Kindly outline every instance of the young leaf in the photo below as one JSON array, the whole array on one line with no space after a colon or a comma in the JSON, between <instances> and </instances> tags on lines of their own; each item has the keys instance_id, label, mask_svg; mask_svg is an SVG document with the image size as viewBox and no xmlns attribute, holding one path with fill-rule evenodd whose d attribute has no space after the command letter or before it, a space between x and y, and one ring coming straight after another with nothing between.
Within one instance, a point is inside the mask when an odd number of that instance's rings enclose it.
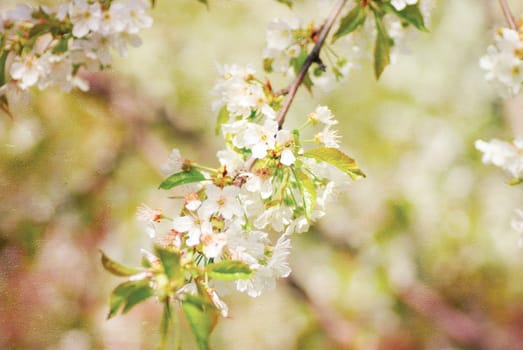
<instances>
[{"instance_id":1,"label":"young leaf","mask_svg":"<svg viewBox=\"0 0 523 350\"><path fill-rule=\"evenodd\" d=\"M272 73L273 72L273 68L272 66L274 62L274 59L270 58L264 58L263 61L263 67L264 71L268 73Z\"/></svg>"},{"instance_id":2,"label":"young leaf","mask_svg":"<svg viewBox=\"0 0 523 350\"><path fill-rule=\"evenodd\" d=\"M208 8L209 8L208 1L206 0L196 0L199 2L203 4Z\"/></svg>"},{"instance_id":3,"label":"young leaf","mask_svg":"<svg viewBox=\"0 0 523 350\"><path fill-rule=\"evenodd\" d=\"M318 161L328 163L336 167L348 175L354 180L360 177L365 177L365 175L359 168L356 163L356 161L337 149L335 148L315 148L304 153L303 156L308 158L312 158Z\"/></svg>"},{"instance_id":4,"label":"young leaf","mask_svg":"<svg viewBox=\"0 0 523 350\"><path fill-rule=\"evenodd\" d=\"M521 178L515 178L513 179L512 179L507 183L511 186L513 186L518 185L523 183L523 179Z\"/></svg>"},{"instance_id":5,"label":"young leaf","mask_svg":"<svg viewBox=\"0 0 523 350\"><path fill-rule=\"evenodd\" d=\"M239 261L231 261L224 260L217 263L214 263L207 265L206 269L209 276L214 279L227 281L231 281L241 279L246 279L251 276L253 271L250 268L246 263Z\"/></svg>"},{"instance_id":6,"label":"young leaf","mask_svg":"<svg viewBox=\"0 0 523 350\"><path fill-rule=\"evenodd\" d=\"M2 50L2 54L0 56L0 87L6 84L6 62L9 51L7 50L3 51Z\"/></svg>"},{"instance_id":7,"label":"young leaf","mask_svg":"<svg viewBox=\"0 0 523 350\"><path fill-rule=\"evenodd\" d=\"M276 0L276 1L286 5L290 8L292 7L293 3L294 0Z\"/></svg>"},{"instance_id":8,"label":"young leaf","mask_svg":"<svg viewBox=\"0 0 523 350\"><path fill-rule=\"evenodd\" d=\"M164 301L164 305L162 317L160 329L161 336L160 345L158 346L158 350L163 349L165 349L168 340L169 332L172 320L172 311L170 302L168 298Z\"/></svg>"},{"instance_id":9,"label":"young leaf","mask_svg":"<svg viewBox=\"0 0 523 350\"><path fill-rule=\"evenodd\" d=\"M171 175L160 184L159 188L164 189L170 189L180 185L198 182L205 180L205 178L203 174L197 170L192 168L188 171L184 171Z\"/></svg>"},{"instance_id":10,"label":"young leaf","mask_svg":"<svg viewBox=\"0 0 523 350\"><path fill-rule=\"evenodd\" d=\"M222 124L223 124L229 121L230 116L229 111L228 111L226 106L225 106L221 108L218 114L218 116L215 130L215 134L218 135L220 134Z\"/></svg>"},{"instance_id":11,"label":"young leaf","mask_svg":"<svg viewBox=\"0 0 523 350\"><path fill-rule=\"evenodd\" d=\"M338 39L352 32L364 24L367 14L367 6L363 7L358 4L345 16L341 19L340 24L338 29L333 36L332 42L334 42Z\"/></svg>"},{"instance_id":12,"label":"young leaf","mask_svg":"<svg viewBox=\"0 0 523 350\"><path fill-rule=\"evenodd\" d=\"M156 255L160 258L165 273L170 280L180 275L181 271L180 270L180 255L173 251L162 247L156 246L155 251Z\"/></svg>"},{"instance_id":13,"label":"young leaf","mask_svg":"<svg viewBox=\"0 0 523 350\"><path fill-rule=\"evenodd\" d=\"M187 319L195 337L200 350L209 350L209 337L216 324L218 315L218 311L214 305L201 297L190 295L186 295L186 299L181 302L184 314Z\"/></svg>"},{"instance_id":14,"label":"young leaf","mask_svg":"<svg viewBox=\"0 0 523 350\"><path fill-rule=\"evenodd\" d=\"M390 39L387 30L382 21L382 16L375 13L377 34L374 51L374 68L376 79L379 79L385 68L387 66L390 64Z\"/></svg>"},{"instance_id":15,"label":"young leaf","mask_svg":"<svg viewBox=\"0 0 523 350\"><path fill-rule=\"evenodd\" d=\"M62 37L56 46L53 48L52 53L55 54L63 53L67 51L68 49L68 39L63 37Z\"/></svg>"},{"instance_id":16,"label":"young leaf","mask_svg":"<svg viewBox=\"0 0 523 350\"><path fill-rule=\"evenodd\" d=\"M306 173L299 169L298 168L295 172L296 179L299 183L301 189L304 202L304 206L307 217L311 216L317 197L317 192L313 182L311 179Z\"/></svg>"},{"instance_id":17,"label":"young leaf","mask_svg":"<svg viewBox=\"0 0 523 350\"><path fill-rule=\"evenodd\" d=\"M429 31L425 26L423 16L419 8L418 4L414 5L410 5L406 6L403 10L399 11L389 4L384 4L385 8L387 12L394 13L403 21L409 24L414 26L416 28L421 31Z\"/></svg>"},{"instance_id":18,"label":"young leaf","mask_svg":"<svg viewBox=\"0 0 523 350\"><path fill-rule=\"evenodd\" d=\"M103 266L106 270L114 275L119 276L125 277L134 275L142 272L141 270L127 267L107 257L103 251L99 251L101 252L101 261Z\"/></svg>"},{"instance_id":19,"label":"young leaf","mask_svg":"<svg viewBox=\"0 0 523 350\"><path fill-rule=\"evenodd\" d=\"M125 282L117 286L110 295L110 310L107 318L113 318L122 308L122 313L128 312L132 307L154 295L154 290L149 285L149 280L142 280L138 281L131 281Z\"/></svg>"}]
</instances>

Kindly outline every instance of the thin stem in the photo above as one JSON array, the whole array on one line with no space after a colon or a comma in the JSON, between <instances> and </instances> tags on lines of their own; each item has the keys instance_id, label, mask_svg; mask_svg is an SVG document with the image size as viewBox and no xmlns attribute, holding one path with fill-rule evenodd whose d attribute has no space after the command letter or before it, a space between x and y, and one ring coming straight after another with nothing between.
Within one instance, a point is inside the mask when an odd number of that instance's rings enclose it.
<instances>
[{"instance_id":1,"label":"thin stem","mask_svg":"<svg viewBox=\"0 0 523 350\"><path fill-rule=\"evenodd\" d=\"M518 27L507 2L505 1L507 0L499 0L499 3L502 9L504 16L506 19L510 28L517 31Z\"/></svg>"},{"instance_id":2,"label":"thin stem","mask_svg":"<svg viewBox=\"0 0 523 350\"><path fill-rule=\"evenodd\" d=\"M329 16L326 20L319 34L318 39L310 54L309 54L304 63L297 76L288 89L284 89L280 92L287 95L285 102L277 118L278 125L280 130L284 123L285 118L292 103L299 87L302 83L311 65L319 59L319 54L331 28L342 9L348 0L340 0L333 8ZM252 157L245 163L245 169L250 170L254 165L257 159Z\"/></svg>"},{"instance_id":3,"label":"thin stem","mask_svg":"<svg viewBox=\"0 0 523 350\"><path fill-rule=\"evenodd\" d=\"M210 172L214 174L218 173L216 169L205 166L195 163L191 163L191 166L198 169Z\"/></svg>"},{"instance_id":4,"label":"thin stem","mask_svg":"<svg viewBox=\"0 0 523 350\"><path fill-rule=\"evenodd\" d=\"M347 2L347 0L340 0L334 7L322 28L317 41L314 47L301 68L296 78L289 88L289 92L282 108L278 116L277 120L279 128L281 128L285 120L285 118L292 103L299 87L302 83L311 65L319 59L319 54L331 28L342 9Z\"/></svg>"}]
</instances>

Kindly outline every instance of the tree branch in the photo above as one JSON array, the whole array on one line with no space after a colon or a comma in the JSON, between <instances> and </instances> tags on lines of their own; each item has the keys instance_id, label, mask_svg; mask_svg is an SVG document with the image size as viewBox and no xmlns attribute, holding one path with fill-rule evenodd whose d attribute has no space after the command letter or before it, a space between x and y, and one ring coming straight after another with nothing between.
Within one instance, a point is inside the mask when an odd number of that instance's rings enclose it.
<instances>
[{"instance_id":1,"label":"tree branch","mask_svg":"<svg viewBox=\"0 0 523 350\"><path fill-rule=\"evenodd\" d=\"M499 0L499 3L502 9L504 16L505 17L510 28L517 31L518 27L507 2L505 1L507 0Z\"/></svg>"},{"instance_id":2,"label":"tree branch","mask_svg":"<svg viewBox=\"0 0 523 350\"><path fill-rule=\"evenodd\" d=\"M334 7L329 16L326 20L319 34L318 39L314 47L304 63L297 76L289 88L289 92L282 108L277 118L277 120L280 130L285 120L285 118L292 103L299 87L302 83L311 65L319 59L319 54L331 28L342 9L347 2L347 0L340 0Z\"/></svg>"}]
</instances>

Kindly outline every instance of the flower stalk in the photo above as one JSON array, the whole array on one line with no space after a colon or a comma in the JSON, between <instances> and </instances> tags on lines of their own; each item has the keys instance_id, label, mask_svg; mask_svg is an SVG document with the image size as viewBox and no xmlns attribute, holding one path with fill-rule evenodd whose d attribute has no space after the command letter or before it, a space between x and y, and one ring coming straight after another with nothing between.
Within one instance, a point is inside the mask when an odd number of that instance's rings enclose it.
<instances>
[{"instance_id":1,"label":"flower stalk","mask_svg":"<svg viewBox=\"0 0 523 350\"><path fill-rule=\"evenodd\" d=\"M504 16L505 17L510 28L517 31L518 27L514 17L506 0L499 0L499 3L503 12Z\"/></svg>"}]
</instances>

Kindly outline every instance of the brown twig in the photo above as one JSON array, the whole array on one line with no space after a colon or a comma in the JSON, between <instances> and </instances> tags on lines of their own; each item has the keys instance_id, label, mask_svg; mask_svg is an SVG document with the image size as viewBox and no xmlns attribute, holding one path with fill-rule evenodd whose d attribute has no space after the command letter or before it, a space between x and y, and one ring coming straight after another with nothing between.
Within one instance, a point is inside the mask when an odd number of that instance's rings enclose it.
<instances>
[{"instance_id":1,"label":"brown twig","mask_svg":"<svg viewBox=\"0 0 523 350\"><path fill-rule=\"evenodd\" d=\"M504 16L505 17L510 28L517 31L518 29L514 16L513 16L508 4L505 0L499 0L499 3L502 9Z\"/></svg>"},{"instance_id":2,"label":"brown twig","mask_svg":"<svg viewBox=\"0 0 523 350\"><path fill-rule=\"evenodd\" d=\"M277 94L287 95L285 102L277 118L278 126L281 129L289 109L293 101L298 89L302 83L312 63L319 61L319 54L331 28L343 7L347 2L347 0L340 0L333 8L331 12L325 21L320 32L316 43L311 52L306 59L296 78L289 87L290 88L283 89L279 92ZM252 157L245 163L245 169L250 171L256 162L256 158Z\"/></svg>"},{"instance_id":3,"label":"brown twig","mask_svg":"<svg viewBox=\"0 0 523 350\"><path fill-rule=\"evenodd\" d=\"M293 101L298 89L302 83L312 63L317 62L319 58L319 54L331 28L342 9L347 2L347 0L340 0L334 7L329 16L326 20L319 34L317 42L305 61L297 76L289 88L289 92L282 108L277 118L279 128L281 128L284 122L289 109Z\"/></svg>"}]
</instances>

